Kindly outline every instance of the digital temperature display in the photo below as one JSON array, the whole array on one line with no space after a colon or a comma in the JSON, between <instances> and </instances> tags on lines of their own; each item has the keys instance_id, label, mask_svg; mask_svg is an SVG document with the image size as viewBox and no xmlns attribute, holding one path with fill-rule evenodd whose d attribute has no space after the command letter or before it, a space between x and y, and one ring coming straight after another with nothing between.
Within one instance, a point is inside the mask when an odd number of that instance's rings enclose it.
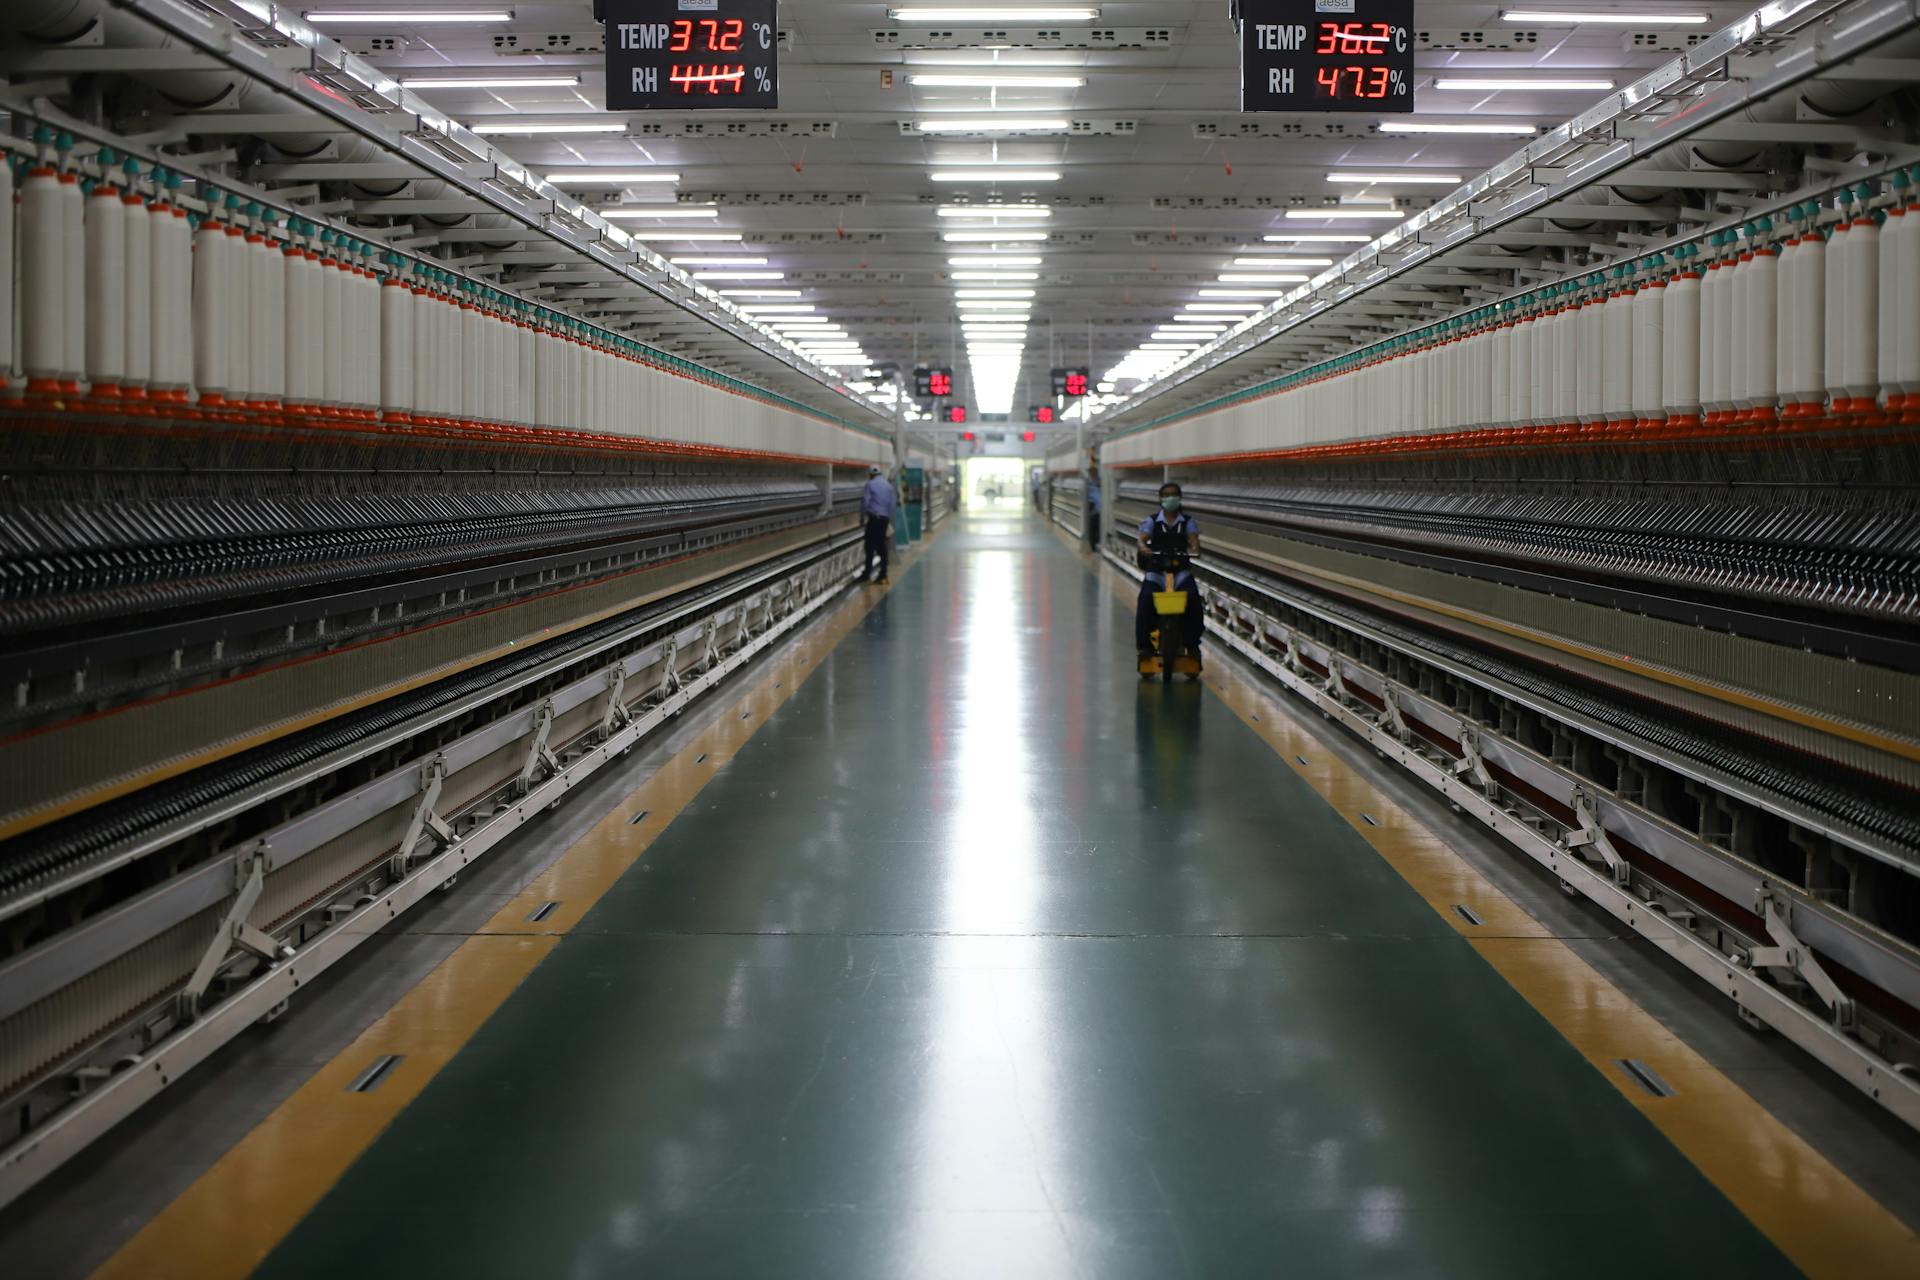
<instances>
[{"instance_id":1,"label":"digital temperature display","mask_svg":"<svg viewBox=\"0 0 1920 1280\"><path fill-rule=\"evenodd\" d=\"M616 110L772 109L778 106L776 0L606 0L607 108Z\"/></svg>"},{"instance_id":2,"label":"digital temperature display","mask_svg":"<svg viewBox=\"0 0 1920 1280\"><path fill-rule=\"evenodd\" d=\"M1242 6L1242 111L1410 113L1414 107L1413 0L1247 0Z\"/></svg>"}]
</instances>

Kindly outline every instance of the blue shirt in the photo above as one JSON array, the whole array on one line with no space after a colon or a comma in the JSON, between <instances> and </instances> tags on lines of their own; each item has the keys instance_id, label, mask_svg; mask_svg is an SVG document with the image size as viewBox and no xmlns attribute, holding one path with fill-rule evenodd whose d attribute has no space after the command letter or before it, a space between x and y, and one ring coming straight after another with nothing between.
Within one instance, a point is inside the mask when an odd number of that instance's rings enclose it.
<instances>
[{"instance_id":1,"label":"blue shirt","mask_svg":"<svg viewBox=\"0 0 1920 1280\"><path fill-rule=\"evenodd\" d=\"M1172 530L1185 532L1189 537L1198 534L1198 524L1194 518L1183 513L1168 520L1165 511L1160 511L1150 518L1141 522L1139 529L1139 534L1146 535L1151 533L1156 522L1160 522Z\"/></svg>"},{"instance_id":2,"label":"blue shirt","mask_svg":"<svg viewBox=\"0 0 1920 1280\"><path fill-rule=\"evenodd\" d=\"M1090 509L1097 513L1101 510L1101 487L1097 484L1088 485L1087 493Z\"/></svg>"},{"instance_id":3,"label":"blue shirt","mask_svg":"<svg viewBox=\"0 0 1920 1280\"><path fill-rule=\"evenodd\" d=\"M863 515L889 518L894 514L895 500L894 490L884 476L874 476L867 483L863 492L862 505Z\"/></svg>"}]
</instances>

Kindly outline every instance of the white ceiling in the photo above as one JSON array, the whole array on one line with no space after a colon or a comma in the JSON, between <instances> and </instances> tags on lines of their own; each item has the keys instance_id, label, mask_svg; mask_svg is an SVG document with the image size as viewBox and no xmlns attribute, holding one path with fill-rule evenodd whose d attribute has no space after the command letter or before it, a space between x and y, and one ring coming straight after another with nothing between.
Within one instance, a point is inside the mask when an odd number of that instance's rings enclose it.
<instances>
[{"instance_id":1,"label":"white ceiling","mask_svg":"<svg viewBox=\"0 0 1920 1280\"><path fill-rule=\"evenodd\" d=\"M740 245L655 244L669 256L764 256L781 282L715 286L796 289L823 315L842 323L874 361L955 364L964 401L977 403L957 323L940 203L1035 200L1051 207L1046 243L1017 250L1042 259L1013 413L1046 398L1050 364L1089 364L1098 378L1225 271L1246 251L1284 253L1259 237L1282 230L1381 231L1387 223L1287 223L1284 211L1350 197L1389 198L1417 210L1449 188L1332 185L1328 171L1419 168L1470 176L1515 149L1522 137L1387 137L1369 115L1243 115L1238 112L1237 37L1224 3L1101 4L1098 22L1055 25L1062 38L1043 47L986 49L954 23L958 48L914 48L932 28L889 21L885 4L783 3L779 111L635 114L625 135L491 140L539 170L616 165L678 172L680 182L605 193L608 199L718 203L717 219L660 223L660 227L741 232ZM1415 91L1421 119L1554 126L1593 102L1598 91L1439 91L1437 73L1582 72L1623 84L1746 11L1747 5L1649 0L1634 12L1708 13L1712 21L1693 27L1526 26L1503 22L1496 4L1422 3ZM599 26L586 3L514 3L512 23L473 26L331 23L324 30L384 68L411 73L579 71L578 88L422 90L430 102L472 125L541 118L603 122ZM1062 116L1074 122L1074 136L940 138L902 133L903 121L994 112ZM910 87L912 69L954 71L957 62L1086 78L1084 88L1016 89ZM990 164L1058 170L1063 178L1048 183L934 184L930 166ZM1148 48L1084 48L1095 30L1153 42ZM1010 41L1037 40L1037 32L1012 31ZM445 0L407 7L456 7Z\"/></svg>"}]
</instances>

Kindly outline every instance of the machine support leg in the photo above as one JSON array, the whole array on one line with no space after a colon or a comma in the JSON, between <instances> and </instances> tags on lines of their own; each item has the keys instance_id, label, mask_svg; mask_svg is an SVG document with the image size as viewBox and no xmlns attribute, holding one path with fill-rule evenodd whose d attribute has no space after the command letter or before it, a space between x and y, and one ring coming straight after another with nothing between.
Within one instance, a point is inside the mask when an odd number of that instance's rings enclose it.
<instances>
[{"instance_id":1,"label":"machine support leg","mask_svg":"<svg viewBox=\"0 0 1920 1280\"><path fill-rule=\"evenodd\" d=\"M632 721L632 715L625 701L626 673L624 664L617 663L609 671L607 680L608 686L607 698L600 722L600 733L603 738L610 736L619 727L624 727Z\"/></svg>"},{"instance_id":2,"label":"machine support leg","mask_svg":"<svg viewBox=\"0 0 1920 1280\"><path fill-rule=\"evenodd\" d=\"M205 994L221 966L236 951L245 951L270 964L294 955L292 946L279 942L247 921L263 891L265 877L272 867L270 846L260 841L234 860L235 894L217 932L177 1000L178 1014L184 1022L198 1017Z\"/></svg>"},{"instance_id":3,"label":"machine support leg","mask_svg":"<svg viewBox=\"0 0 1920 1280\"><path fill-rule=\"evenodd\" d=\"M1774 945L1751 948L1743 957L1746 967L1785 970L1810 986L1822 1002L1828 1006L1836 1029L1846 1031L1854 1025L1854 1001L1845 995L1810 950L1792 930L1790 915L1791 906L1769 887L1763 887L1756 905Z\"/></svg>"},{"instance_id":4,"label":"machine support leg","mask_svg":"<svg viewBox=\"0 0 1920 1280\"><path fill-rule=\"evenodd\" d=\"M1473 729L1463 726L1460 733L1461 759L1454 764L1453 771L1456 776L1470 778L1490 800L1496 794L1496 785L1487 769L1481 752L1478 735Z\"/></svg>"},{"instance_id":5,"label":"machine support leg","mask_svg":"<svg viewBox=\"0 0 1920 1280\"><path fill-rule=\"evenodd\" d=\"M534 732L517 783L518 794L524 795L531 790L537 774L544 768L549 774L558 772L561 766L548 744L555 713L550 701L542 704L536 713Z\"/></svg>"},{"instance_id":6,"label":"machine support leg","mask_svg":"<svg viewBox=\"0 0 1920 1280\"><path fill-rule=\"evenodd\" d=\"M1625 886L1630 882L1631 866L1614 846L1609 835L1599 821L1591 795L1582 788L1576 788L1571 799L1579 829L1569 831L1564 838L1565 847L1570 851L1590 849L1607 865L1611 878L1616 885Z\"/></svg>"},{"instance_id":7,"label":"machine support leg","mask_svg":"<svg viewBox=\"0 0 1920 1280\"><path fill-rule=\"evenodd\" d=\"M389 864L391 877L396 880L405 875L413 860L415 851L423 837L432 840L436 852L453 843L456 837L452 829L436 812L447 771L444 756L436 755L421 770L421 795L406 834Z\"/></svg>"}]
</instances>

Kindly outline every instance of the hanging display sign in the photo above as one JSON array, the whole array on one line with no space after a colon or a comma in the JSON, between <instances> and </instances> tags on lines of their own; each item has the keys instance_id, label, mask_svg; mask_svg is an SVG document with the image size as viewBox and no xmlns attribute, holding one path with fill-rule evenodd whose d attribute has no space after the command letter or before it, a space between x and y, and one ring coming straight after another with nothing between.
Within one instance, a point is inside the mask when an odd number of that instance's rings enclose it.
<instances>
[{"instance_id":1,"label":"hanging display sign","mask_svg":"<svg viewBox=\"0 0 1920 1280\"><path fill-rule=\"evenodd\" d=\"M1414 110L1413 0L1241 0L1241 111L1408 113Z\"/></svg>"},{"instance_id":2,"label":"hanging display sign","mask_svg":"<svg viewBox=\"0 0 1920 1280\"><path fill-rule=\"evenodd\" d=\"M778 106L776 0L605 0L606 29L607 109L614 111L721 109L770 109Z\"/></svg>"}]
</instances>

